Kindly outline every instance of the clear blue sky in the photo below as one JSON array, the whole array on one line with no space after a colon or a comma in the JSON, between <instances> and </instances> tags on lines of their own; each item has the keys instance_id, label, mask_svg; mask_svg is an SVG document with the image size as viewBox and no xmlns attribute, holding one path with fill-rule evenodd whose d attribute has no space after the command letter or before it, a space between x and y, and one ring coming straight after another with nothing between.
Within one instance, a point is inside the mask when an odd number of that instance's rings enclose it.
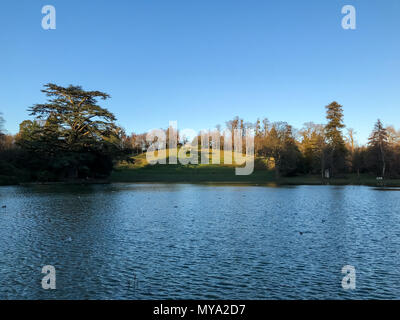
<instances>
[{"instance_id":1,"label":"clear blue sky","mask_svg":"<svg viewBox=\"0 0 400 320\"><path fill-rule=\"evenodd\" d=\"M341 1L331 0L279 1L257 0L147 0L116 1L2 0L0 6L0 109L6 121L6 129L12 133L18 132L18 124L28 117L27 108L35 103L45 102L45 97L40 91L44 83L53 82L60 85L79 84L86 89L103 90L112 96L105 106L115 113L119 123L129 132L141 132L158 127L168 127L168 120L178 120L178 128L208 129L237 115L250 122L267 116L271 121L284 120L298 128L308 121L323 123L325 114L324 106L335 100L344 105L346 125L355 129L361 142L365 141L378 116L387 124L400 125L400 0ZM57 11L57 30L44 31L41 27L41 7L47 4L54 5ZM341 26L341 7L347 4L354 5L357 11L357 30L344 30Z\"/></svg>"}]
</instances>

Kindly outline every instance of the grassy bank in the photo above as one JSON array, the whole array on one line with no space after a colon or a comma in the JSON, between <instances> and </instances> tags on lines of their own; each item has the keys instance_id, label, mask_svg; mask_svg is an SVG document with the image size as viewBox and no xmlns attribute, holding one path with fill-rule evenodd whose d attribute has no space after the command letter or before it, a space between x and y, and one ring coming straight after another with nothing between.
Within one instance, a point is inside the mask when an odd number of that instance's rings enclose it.
<instances>
[{"instance_id":1,"label":"grassy bank","mask_svg":"<svg viewBox=\"0 0 400 320\"><path fill-rule=\"evenodd\" d=\"M173 183L180 182L203 183L207 182L220 183L238 183L261 184L294 185L356 185L379 186L375 177L366 175L357 176L352 174L344 175L339 178L323 179L318 175L306 175L291 177L285 177L277 179L274 171L270 170L260 171L254 171L253 174L246 176L236 176L233 168L213 166L190 166L182 167L170 165L161 165L134 169L124 168L117 168L113 173L111 177L111 182L162 182ZM400 180L385 180L385 186L400 187Z\"/></svg>"},{"instance_id":2,"label":"grassy bank","mask_svg":"<svg viewBox=\"0 0 400 320\"><path fill-rule=\"evenodd\" d=\"M270 184L285 185L358 185L377 186L376 177L369 175L363 175L349 174L327 180L322 179L320 175L307 175L277 178L274 170L261 165L260 161L256 161L256 169L251 175L243 176L235 175L235 169L234 165L214 165L210 164L188 165L184 166L180 165L149 165L146 160L146 156L143 154L135 157L135 164L120 164L116 167L111 176L111 182L151 182L174 183L180 182L185 183L244 183L266 185ZM398 180L385 180L385 186L400 187L400 179ZM223 154L221 153L221 162L223 162Z\"/></svg>"},{"instance_id":3,"label":"grassy bank","mask_svg":"<svg viewBox=\"0 0 400 320\"><path fill-rule=\"evenodd\" d=\"M306 175L291 177L282 177L278 179L273 168L268 169L268 165L266 159L257 158L255 164L255 171L250 175L240 176L235 174L235 165L216 165L210 164L188 165L185 166L168 164L164 165L149 165L144 154L134 157L134 164L122 163L118 164L107 181L78 181L60 182L57 184L68 183L83 184L98 183L118 182L129 183L137 182L162 183L237 183L265 185L323 185L327 184L334 185L356 185L379 186L375 176L350 174L327 180L321 179L321 175ZM17 177L0 176L0 185L15 185L20 183L24 180L19 181ZM400 179L396 180L385 180L384 185L390 187L400 187ZM224 163L224 155L221 151L221 163Z\"/></svg>"},{"instance_id":4,"label":"grassy bank","mask_svg":"<svg viewBox=\"0 0 400 320\"><path fill-rule=\"evenodd\" d=\"M273 181L274 172L266 170L262 172L260 171L248 176L236 176L234 167L218 166L191 165L187 166L171 165L158 165L156 166L150 166L142 168L119 168L115 169L111 177L111 182L131 182L135 181L140 182L266 182Z\"/></svg>"}]
</instances>

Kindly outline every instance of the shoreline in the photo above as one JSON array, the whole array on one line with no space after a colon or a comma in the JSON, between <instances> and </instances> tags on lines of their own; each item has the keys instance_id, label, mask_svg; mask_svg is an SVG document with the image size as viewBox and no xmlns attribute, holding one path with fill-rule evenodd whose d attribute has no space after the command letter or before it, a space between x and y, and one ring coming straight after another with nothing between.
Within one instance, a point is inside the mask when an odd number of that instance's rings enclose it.
<instances>
[{"instance_id":1,"label":"shoreline","mask_svg":"<svg viewBox=\"0 0 400 320\"><path fill-rule=\"evenodd\" d=\"M274 170L257 170L248 176L236 176L234 172L234 168L223 167L219 168L213 167L175 167L167 168L161 166L157 167L127 168L118 168L114 170L110 178L112 183L195 183L218 185L219 184L235 184L258 185L283 186L318 185L342 185L359 186L382 187L400 187L400 179L377 180L375 176L364 174L359 175L355 174L345 174L328 179L322 179L320 175L302 175L277 178Z\"/></svg>"},{"instance_id":2,"label":"shoreline","mask_svg":"<svg viewBox=\"0 0 400 320\"><path fill-rule=\"evenodd\" d=\"M291 178L284 178L281 180L258 181L252 180L199 180L194 179L192 180L183 179L181 180L177 179L172 181L168 179L141 179L133 180L129 179L115 180L81 181L70 181L48 182L27 182L4 184L0 184L0 187L9 186L29 186L52 185L56 186L63 185L67 186L70 185L76 186L81 185L99 185L140 183L149 184L193 184L219 186L228 185L233 185L274 187L297 186L363 186L374 187L380 189L400 188L400 181L396 180L387 180L383 183L374 183L371 181L349 181L346 179L332 179L328 181L313 181L305 179L301 179L301 177L295 177Z\"/></svg>"},{"instance_id":3,"label":"shoreline","mask_svg":"<svg viewBox=\"0 0 400 320\"><path fill-rule=\"evenodd\" d=\"M179 183L184 184L225 185L234 185L267 186L275 187L282 186L319 186L323 185L340 186L365 186L383 188L400 188L400 179L377 180L375 176L368 174L343 174L339 176L328 179L322 179L320 175L302 175L277 178L274 170L256 170L251 175L245 176L241 176L235 175L234 167L215 167L211 166L189 167L183 167L179 166L169 167L158 166L152 167L147 166L138 168L115 168L108 178L96 179L66 179L59 181L36 181L24 182L18 181L18 177L3 177L0 181L0 186L6 186L17 185L24 186L47 185L90 185L103 184L126 183L158 183L175 184Z\"/></svg>"}]
</instances>

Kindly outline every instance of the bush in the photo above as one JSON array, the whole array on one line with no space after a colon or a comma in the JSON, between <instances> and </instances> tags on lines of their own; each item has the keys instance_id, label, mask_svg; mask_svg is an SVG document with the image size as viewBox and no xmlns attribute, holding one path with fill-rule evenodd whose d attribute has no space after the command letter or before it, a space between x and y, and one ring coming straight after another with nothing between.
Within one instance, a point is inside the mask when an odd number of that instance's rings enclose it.
<instances>
[{"instance_id":1,"label":"bush","mask_svg":"<svg viewBox=\"0 0 400 320\"><path fill-rule=\"evenodd\" d=\"M0 175L0 185L15 185L19 183L18 178L13 176L6 176Z\"/></svg>"}]
</instances>

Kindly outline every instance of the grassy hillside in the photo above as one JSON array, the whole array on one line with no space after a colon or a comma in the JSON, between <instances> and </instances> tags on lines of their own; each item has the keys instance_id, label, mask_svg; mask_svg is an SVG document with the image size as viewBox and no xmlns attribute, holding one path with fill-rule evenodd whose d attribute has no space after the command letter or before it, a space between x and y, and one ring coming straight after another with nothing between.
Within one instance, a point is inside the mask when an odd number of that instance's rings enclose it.
<instances>
[{"instance_id":1,"label":"grassy hillside","mask_svg":"<svg viewBox=\"0 0 400 320\"><path fill-rule=\"evenodd\" d=\"M135 181L140 182L227 182L272 181L275 174L272 170L267 170L267 164L262 160L258 160L258 165L264 169L248 176L235 176L235 168L238 166L232 158L232 164L224 164L224 152L220 152L220 164L211 164L211 157L208 164L189 165L173 164L168 164L169 156L169 150L167 150L166 160L167 164L150 165L147 160L146 154L142 154L134 157L135 164L121 163L117 165L111 177L111 181L116 182L131 182ZM203 150L201 151L210 157L215 155L211 151ZM236 155L237 159L245 160L244 156L232 153L232 157ZM199 163L202 155L199 152Z\"/></svg>"}]
</instances>

